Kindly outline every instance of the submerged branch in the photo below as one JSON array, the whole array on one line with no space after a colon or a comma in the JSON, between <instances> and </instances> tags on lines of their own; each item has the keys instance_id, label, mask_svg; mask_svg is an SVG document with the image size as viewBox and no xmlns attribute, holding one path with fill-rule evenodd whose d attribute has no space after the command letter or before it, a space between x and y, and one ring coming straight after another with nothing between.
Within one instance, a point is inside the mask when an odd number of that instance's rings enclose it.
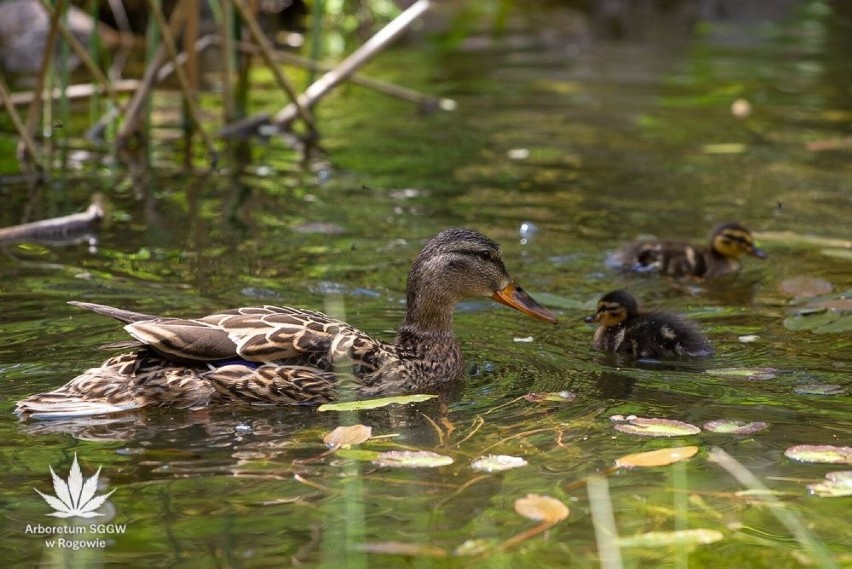
<instances>
[{"instance_id":1,"label":"submerged branch","mask_svg":"<svg viewBox=\"0 0 852 569\"><path fill-rule=\"evenodd\" d=\"M430 7L430 2L426 0L418 0L336 66L333 70L329 71L308 87L306 91L298 97L297 103L308 108L313 106L332 89L384 48ZM273 117L272 122L275 126L282 130L287 128L297 115L297 104L292 103L280 111Z\"/></svg>"}]
</instances>

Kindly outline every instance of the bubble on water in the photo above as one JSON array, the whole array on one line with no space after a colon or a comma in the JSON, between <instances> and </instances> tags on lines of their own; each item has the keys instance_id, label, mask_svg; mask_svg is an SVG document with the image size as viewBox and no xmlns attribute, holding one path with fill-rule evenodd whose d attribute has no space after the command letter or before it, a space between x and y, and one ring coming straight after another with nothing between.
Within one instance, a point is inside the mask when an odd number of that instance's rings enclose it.
<instances>
[{"instance_id":1,"label":"bubble on water","mask_svg":"<svg viewBox=\"0 0 852 569\"><path fill-rule=\"evenodd\" d=\"M539 231L537 226L533 222L525 221L520 224L519 230L520 242L522 245L526 245L533 240Z\"/></svg>"}]
</instances>

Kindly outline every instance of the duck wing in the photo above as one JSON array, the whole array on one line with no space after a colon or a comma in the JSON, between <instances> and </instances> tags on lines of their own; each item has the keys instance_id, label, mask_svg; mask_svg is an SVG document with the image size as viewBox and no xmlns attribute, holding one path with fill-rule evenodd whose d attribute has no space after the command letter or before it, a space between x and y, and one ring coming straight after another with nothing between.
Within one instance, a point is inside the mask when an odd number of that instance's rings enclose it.
<instances>
[{"instance_id":1,"label":"duck wing","mask_svg":"<svg viewBox=\"0 0 852 569\"><path fill-rule=\"evenodd\" d=\"M266 306L233 309L194 319L162 318L133 322L124 327L129 334L164 357L179 361L214 361L238 358L252 362L312 362L321 357L331 364L350 358L357 360L375 351L383 351L383 344L345 323L318 312L285 307Z\"/></svg>"}]
</instances>

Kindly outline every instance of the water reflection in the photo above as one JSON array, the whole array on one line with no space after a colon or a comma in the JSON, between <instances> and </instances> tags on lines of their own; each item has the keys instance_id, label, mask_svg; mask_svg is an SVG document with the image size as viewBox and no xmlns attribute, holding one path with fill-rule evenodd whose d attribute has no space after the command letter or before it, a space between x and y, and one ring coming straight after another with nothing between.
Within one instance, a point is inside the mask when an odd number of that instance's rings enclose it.
<instances>
[{"instance_id":1,"label":"water reflection","mask_svg":"<svg viewBox=\"0 0 852 569\"><path fill-rule=\"evenodd\" d=\"M584 17L561 5L537 7L510 21L505 44L490 34L472 35L462 48L431 60L403 49L395 55L413 79L434 86L435 79L461 102L457 114L413 118L409 109L365 93L328 101L320 170L294 168L294 153L275 142L253 150L257 167L205 176L173 173L168 160L107 179L91 175L45 186L34 199L4 184L3 225L19 224L29 206L43 219L76 210L94 186L115 192L117 220L102 232L98 253L45 249L54 268L33 267L3 256L1 390L8 411L19 397L62 384L77 371L103 359L96 346L122 337L118 327L73 315L64 301L82 297L154 313L199 314L256 300L322 309L327 294L343 300L350 320L385 338L401 318L405 270L424 239L447 226L472 225L503 242L506 262L530 290L550 293L561 327L539 332L483 302L464 304L455 318L470 374L445 400L345 415L300 408L200 413L153 411L85 424L20 423L9 413L0 423L8 459L1 496L14 514L2 534L9 560L41 556L43 543L20 539L19 527L44 515L32 486L50 485L48 465L71 448L105 466L118 515L135 521L134 538L111 545L109 560L130 557L152 563L235 561L332 564L344 545L393 540L433 544L450 551L469 538L499 542L531 526L511 509L514 500L529 493L555 495L571 505L570 520L505 555L509 564L531 559L540 567L599 566L583 478L611 467L620 455L672 445L699 445L699 455L682 465L686 483L673 493L674 470L666 468L613 472L609 492L622 535L673 529L675 492L689 504L679 514L689 527L714 527L725 533L724 547L698 546L685 554L691 566L766 565L802 552L754 494L705 458L707 449L720 446L760 477L843 566L847 564L848 503L809 496L805 485L844 465L797 464L784 458L784 448L802 443L849 445L849 344L846 334L789 330L783 323L795 308L780 283L800 275L824 279L843 292L851 286L847 262L802 236L848 240L850 165L842 143L849 106L846 5L831 3L832 18L813 13L830 5L791 3L594 3ZM599 294L622 286L652 305L686 312L706 330L718 353L698 363L620 361L590 349L592 332L579 321ZM606 253L647 232L699 241L712 223L732 217L747 222L772 257L732 276L701 283L609 271ZM421 449L453 456L454 464L425 472L378 468L367 460L326 454L321 438L341 423L369 424L380 437L358 450ZM768 430L746 436L705 432L671 440L639 438L615 431L609 417L616 414L677 419L697 425L719 419L767 422ZM471 459L489 452L524 457L529 466L486 477L469 467ZM664 549L624 549L628 563L671 562ZM524 395L567 390L577 395L571 402L531 402ZM771 380L709 372L773 368ZM840 395L818 395L801 388L810 384L840 384ZM747 120L731 115L731 103L741 97L753 105ZM522 223L537 227L534 240L520 244ZM791 15L790 24L738 25ZM809 150L806 141L830 141L829 150ZM351 554L372 564L397 559Z\"/></svg>"}]
</instances>

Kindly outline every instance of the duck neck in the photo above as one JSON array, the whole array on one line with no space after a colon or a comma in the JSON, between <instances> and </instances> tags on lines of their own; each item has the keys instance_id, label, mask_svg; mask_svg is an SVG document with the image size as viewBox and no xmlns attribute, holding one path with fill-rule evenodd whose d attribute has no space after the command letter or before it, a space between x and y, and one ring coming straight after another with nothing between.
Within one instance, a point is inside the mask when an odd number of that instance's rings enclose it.
<instances>
[{"instance_id":1,"label":"duck neck","mask_svg":"<svg viewBox=\"0 0 852 569\"><path fill-rule=\"evenodd\" d=\"M424 337L440 337L453 338L453 306L447 306L430 303L409 295L405 320L398 330L399 335L403 334Z\"/></svg>"}]
</instances>

